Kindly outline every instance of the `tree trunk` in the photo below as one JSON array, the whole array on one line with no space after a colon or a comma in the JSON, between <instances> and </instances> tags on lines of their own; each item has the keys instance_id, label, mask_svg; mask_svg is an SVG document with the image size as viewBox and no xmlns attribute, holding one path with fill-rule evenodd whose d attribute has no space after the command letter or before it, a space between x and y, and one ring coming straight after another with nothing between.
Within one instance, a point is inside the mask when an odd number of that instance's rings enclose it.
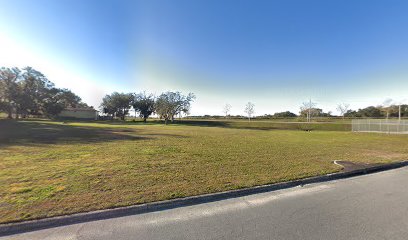
<instances>
[{"instance_id":1,"label":"tree trunk","mask_svg":"<svg viewBox=\"0 0 408 240\"><path fill-rule=\"evenodd\" d=\"M143 120L144 124L145 122L146 124L147 118L144 117Z\"/></svg>"},{"instance_id":2,"label":"tree trunk","mask_svg":"<svg viewBox=\"0 0 408 240\"><path fill-rule=\"evenodd\" d=\"M165 118L165 125L167 125L168 118Z\"/></svg>"},{"instance_id":3,"label":"tree trunk","mask_svg":"<svg viewBox=\"0 0 408 240\"><path fill-rule=\"evenodd\" d=\"M12 111L11 108L8 112L8 118L10 119L14 118L12 116Z\"/></svg>"}]
</instances>

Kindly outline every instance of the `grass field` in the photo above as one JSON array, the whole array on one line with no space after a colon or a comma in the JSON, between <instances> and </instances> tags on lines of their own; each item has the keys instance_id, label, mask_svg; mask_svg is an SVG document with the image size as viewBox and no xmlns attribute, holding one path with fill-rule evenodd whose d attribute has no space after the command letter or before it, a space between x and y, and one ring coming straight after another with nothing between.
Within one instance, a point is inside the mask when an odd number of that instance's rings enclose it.
<instances>
[{"instance_id":1,"label":"grass field","mask_svg":"<svg viewBox=\"0 0 408 240\"><path fill-rule=\"evenodd\" d=\"M23 121L0 120L0 223L11 222L128 205L233 189L296 179L339 171L338 166L332 164L332 160L346 160L371 163L403 160L408 158L408 136L359 133L332 130L348 130L347 123L316 123L311 132L301 131L304 127L291 123L233 121L229 122L215 121L190 121L166 126L155 123L146 124L129 122L124 123L114 122L83 122Z\"/></svg>"},{"instance_id":2,"label":"grass field","mask_svg":"<svg viewBox=\"0 0 408 240\"><path fill-rule=\"evenodd\" d=\"M184 120L179 123L183 125L200 126L207 126L222 127L242 129L272 130L310 130L333 131L351 131L351 120L342 121L320 122L314 122L310 123L279 120L253 120L251 121L243 120Z\"/></svg>"}]
</instances>

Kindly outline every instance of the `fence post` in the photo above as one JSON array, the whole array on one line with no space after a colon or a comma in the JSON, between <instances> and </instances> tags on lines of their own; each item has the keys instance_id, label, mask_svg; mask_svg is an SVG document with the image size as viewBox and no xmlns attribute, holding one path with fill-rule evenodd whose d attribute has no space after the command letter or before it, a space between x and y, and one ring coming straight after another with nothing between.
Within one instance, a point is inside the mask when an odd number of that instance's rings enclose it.
<instances>
[{"instance_id":1,"label":"fence post","mask_svg":"<svg viewBox=\"0 0 408 240\"><path fill-rule=\"evenodd\" d=\"M371 132L371 120L372 119L368 120L368 131Z\"/></svg>"},{"instance_id":2,"label":"fence post","mask_svg":"<svg viewBox=\"0 0 408 240\"><path fill-rule=\"evenodd\" d=\"M400 128L401 120L399 119L397 126L397 132L399 133L400 132Z\"/></svg>"},{"instance_id":3,"label":"fence post","mask_svg":"<svg viewBox=\"0 0 408 240\"><path fill-rule=\"evenodd\" d=\"M351 129L353 133L354 131L354 119L352 119L351 121L352 127Z\"/></svg>"},{"instance_id":4,"label":"fence post","mask_svg":"<svg viewBox=\"0 0 408 240\"><path fill-rule=\"evenodd\" d=\"M360 122L361 124L360 120L356 120L357 133L358 132L360 131Z\"/></svg>"}]
</instances>

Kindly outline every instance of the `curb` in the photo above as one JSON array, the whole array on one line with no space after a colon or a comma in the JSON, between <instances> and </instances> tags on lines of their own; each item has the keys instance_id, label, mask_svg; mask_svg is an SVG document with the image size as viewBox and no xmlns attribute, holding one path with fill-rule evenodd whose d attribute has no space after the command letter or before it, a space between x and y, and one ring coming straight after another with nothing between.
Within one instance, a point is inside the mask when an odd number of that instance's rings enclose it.
<instances>
[{"instance_id":1,"label":"curb","mask_svg":"<svg viewBox=\"0 0 408 240\"><path fill-rule=\"evenodd\" d=\"M132 215L158 211L192 205L217 201L225 199L245 196L253 194L274 191L309 184L329 181L352 177L362 175L408 166L408 161L394 163L360 169L348 172L341 172L292 181L240 189L222 192L194 196L162 201L124 207L87 212L35 220L4 224L0 224L0 237L10 235L44 229L93 221Z\"/></svg>"}]
</instances>

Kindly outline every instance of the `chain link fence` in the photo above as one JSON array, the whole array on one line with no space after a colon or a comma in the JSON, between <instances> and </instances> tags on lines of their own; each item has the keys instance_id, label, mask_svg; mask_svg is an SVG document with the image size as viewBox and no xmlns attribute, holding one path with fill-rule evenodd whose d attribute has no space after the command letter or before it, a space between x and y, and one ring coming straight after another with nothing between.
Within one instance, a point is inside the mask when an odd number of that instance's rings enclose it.
<instances>
[{"instance_id":1,"label":"chain link fence","mask_svg":"<svg viewBox=\"0 0 408 240\"><path fill-rule=\"evenodd\" d=\"M352 131L355 132L374 132L383 133L404 134L408 134L408 120L386 119L385 120L379 119L353 119L352 122Z\"/></svg>"}]
</instances>

